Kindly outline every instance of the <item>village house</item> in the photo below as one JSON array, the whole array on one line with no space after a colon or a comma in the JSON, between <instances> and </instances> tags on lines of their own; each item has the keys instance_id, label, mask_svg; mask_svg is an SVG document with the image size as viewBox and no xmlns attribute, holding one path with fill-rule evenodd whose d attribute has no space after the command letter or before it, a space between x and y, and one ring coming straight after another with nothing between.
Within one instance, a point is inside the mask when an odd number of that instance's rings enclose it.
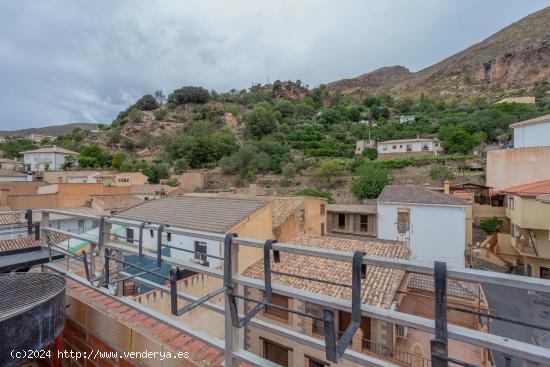
<instances>
[{"instance_id":1,"label":"village house","mask_svg":"<svg viewBox=\"0 0 550 367\"><path fill-rule=\"evenodd\" d=\"M373 306L420 315L433 319L433 286L427 278L415 278L416 274L410 274L401 270L368 265L366 278L361 287L361 303ZM429 333L411 329L375 318L364 316L349 348L357 352L384 359L396 365L409 365L414 359L420 367L429 364L429 340L434 337ZM287 286L310 292L350 299L352 291L338 284L351 284L351 265L345 262L302 255L281 253L280 263L271 263L272 271L294 274L331 282L327 284L313 280L272 274L272 282L278 285ZM245 332L245 348L250 351L282 366L329 366L323 351L289 341L268 330L247 326ZM359 250L369 255L405 259L409 257L409 251L402 243L376 240L361 241L346 239L302 235L289 242L295 245L352 252ZM325 331L322 322L267 306L256 317L260 319L314 338L323 340ZM487 352L478 347L450 340L451 354L476 365L485 365L488 360ZM314 303L295 299L274 293L269 303L322 317L323 307ZM455 294L457 299L462 301L461 294L466 293L469 300L468 308L479 309L480 287L470 284L455 284L449 287L450 301ZM338 340L351 321L350 312L334 310L335 314L336 334ZM482 329L474 316L463 317L452 314L449 322L476 329ZM263 259L246 269L242 275L257 279L263 279ZM260 300L263 295L259 289L245 287L245 296ZM256 304L245 301L245 310L249 310ZM360 365L344 361L343 366L358 366ZM304 269L309 269L308 273L304 275Z\"/></svg>"},{"instance_id":2,"label":"village house","mask_svg":"<svg viewBox=\"0 0 550 367\"><path fill-rule=\"evenodd\" d=\"M377 146L378 155L378 159L389 159L401 157L429 156L433 155L437 155L443 151L441 143L438 138L421 138L417 137L416 139L406 139L394 140L379 142Z\"/></svg>"},{"instance_id":3,"label":"village house","mask_svg":"<svg viewBox=\"0 0 550 367\"><path fill-rule=\"evenodd\" d=\"M355 155L362 155L365 149L376 149L376 141L373 139L369 139L367 140L358 140L356 143Z\"/></svg>"},{"instance_id":4,"label":"village house","mask_svg":"<svg viewBox=\"0 0 550 367\"><path fill-rule=\"evenodd\" d=\"M365 204L329 204L327 207L328 216L327 217L327 231L330 233L356 235L373 237L377 237L377 207L375 199Z\"/></svg>"},{"instance_id":5,"label":"village house","mask_svg":"<svg viewBox=\"0 0 550 367\"><path fill-rule=\"evenodd\" d=\"M14 170L17 168L18 164L16 160L14 159L4 158L0 158L0 167L1 169L10 170Z\"/></svg>"},{"instance_id":6,"label":"village house","mask_svg":"<svg viewBox=\"0 0 550 367\"><path fill-rule=\"evenodd\" d=\"M514 129L514 149L503 149L492 151L487 153L487 164L486 168L487 180L486 184L491 187L496 191L509 187L519 185L550 179L550 141L550 115L546 115L540 117L520 122L509 126Z\"/></svg>"},{"instance_id":7,"label":"village house","mask_svg":"<svg viewBox=\"0 0 550 367\"><path fill-rule=\"evenodd\" d=\"M58 170L62 169L65 162L66 157L71 157L69 156L77 157L79 153L55 146L46 146L36 149L22 152L25 166L32 172L39 172L51 170Z\"/></svg>"},{"instance_id":8,"label":"village house","mask_svg":"<svg viewBox=\"0 0 550 367\"><path fill-rule=\"evenodd\" d=\"M141 172L121 172L114 174L114 179L113 184L119 186L124 186L143 185L148 183L148 177Z\"/></svg>"},{"instance_id":9,"label":"village house","mask_svg":"<svg viewBox=\"0 0 550 367\"><path fill-rule=\"evenodd\" d=\"M501 190L505 197L505 213L510 222L510 234L498 237L500 250L505 252L507 243L518 252L515 263L517 273L528 276L539 278L550 279L550 238L549 234L550 222L550 207L546 195L550 195L550 180L536 182L512 187Z\"/></svg>"},{"instance_id":10,"label":"village house","mask_svg":"<svg viewBox=\"0 0 550 367\"><path fill-rule=\"evenodd\" d=\"M421 187L411 186L389 185L384 188L377 200L378 226L378 237L382 239L403 241L407 243L412 253L412 259L433 262L434 260L445 261L453 265L464 266L465 260L466 237L468 230L466 224L466 211L471 205L463 200L454 196L437 192Z\"/></svg>"},{"instance_id":11,"label":"village house","mask_svg":"<svg viewBox=\"0 0 550 367\"><path fill-rule=\"evenodd\" d=\"M137 196L132 194L117 194L113 195L94 195L90 196L90 207L98 214L110 216L120 211L139 204L143 202L143 200Z\"/></svg>"},{"instance_id":12,"label":"village house","mask_svg":"<svg viewBox=\"0 0 550 367\"><path fill-rule=\"evenodd\" d=\"M130 186L123 185L122 187L129 187L131 193L146 201L149 200L153 200L163 198L169 196L181 195L185 193L184 189L180 187L173 187L168 185L156 184L134 184Z\"/></svg>"}]
</instances>

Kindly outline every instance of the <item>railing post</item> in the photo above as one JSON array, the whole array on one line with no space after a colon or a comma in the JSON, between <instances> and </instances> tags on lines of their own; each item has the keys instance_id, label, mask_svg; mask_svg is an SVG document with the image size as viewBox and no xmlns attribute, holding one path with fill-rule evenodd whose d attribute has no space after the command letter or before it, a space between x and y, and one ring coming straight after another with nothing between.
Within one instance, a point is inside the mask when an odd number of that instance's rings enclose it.
<instances>
[{"instance_id":1,"label":"railing post","mask_svg":"<svg viewBox=\"0 0 550 367\"><path fill-rule=\"evenodd\" d=\"M448 342L447 319L447 291L446 287L447 283L446 264L447 263L435 261L434 266L435 302L435 339L431 340L431 355L432 367L448 367Z\"/></svg>"},{"instance_id":2,"label":"railing post","mask_svg":"<svg viewBox=\"0 0 550 367\"><path fill-rule=\"evenodd\" d=\"M239 328L233 324L231 309L232 303L228 293L226 290L225 297L225 363L225 367L230 367L234 366L234 362L233 353L239 349ZM238 273L238 256L239 250L237 245L233 243L233 234L228 234L225 239L224 244L224 284L231 284L234 288L232 289L237 289L237 285L232 282L232 276Z\"/></svg>"},{"instance_id":3,"label":"railing post","mask_svg":"<svg viewBox=\"0 0 550 367\"><path fill-rule=\"evenodd\" d=\"M42 211L41 214L41 232L42 246L48 246L48 236L47 229L50 227L49 214L48 212Z\"/></svg>"},{"instance_id":4,"label":"railing post","mask_svg":"<svg viewBox=\"0 0 550 367\"><path fill-rule=\"evenodd\" d=\"M32 235L33 231L32 224L33 217L32 219L32 211L31 209L27 209L26 211L27 227L27 233L29 236Z\"/></svg>"}]
</instances>

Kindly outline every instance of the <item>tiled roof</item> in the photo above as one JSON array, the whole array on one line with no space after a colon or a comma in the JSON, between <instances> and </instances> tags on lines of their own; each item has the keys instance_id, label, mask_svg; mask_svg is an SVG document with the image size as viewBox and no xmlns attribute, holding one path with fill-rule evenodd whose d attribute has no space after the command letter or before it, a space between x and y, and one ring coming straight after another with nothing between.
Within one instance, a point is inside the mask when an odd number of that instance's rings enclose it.
<instances>
[{"instance_id":1,"label":"tiled roof","mask_svg":"<svg viewBox=\"0 0 550 367\"><path fill-rule=\"evenodd\" d=\"M327 207L327 211L332 212L348 213L361 214L377 214L377 205L349 204L329 204Z\"/></svg>"},{"instance_id":2,"label":"tiled roof","mask_svg":"<svg viewBox=\"0 0 550 367\"><path fill-rule=\"evenodd\" d=\"M135 185L131 185L130 192L133 194L154 194L157 192L162 192L169 193L173 191L178 189L178 187L172 187L167 185L157 184L133 184Z\"/></svg>"},{"instance_id":3,"label":"tiled roof","mask_svg":"<svg viewBox=\"0 0 550 367\"><path fill-rule=\"evenodd\" d=\"M0 176L11 177L26 177L27 175L26 173L20 172L14 170L4 169L0 169Z\"/></svg>"},{"instance_id":4,"label":"tiled roof","mask_svg":"<svg viewBox=\"0 0 550 367\"><path fill-rule=\"evenodd\" d=\"M12 159L0 157L0 163L11 163L15 164L16 162L16 160L14 159Z\"/></svg>"},{"instance_id":5,"label":"tiled roof","mask_svg":"<svg viewBox=\"0 0 550 367\"><path fill-rule=\"evenodd\" d=\"M534 197L546 194L550 194L550 180L546 180L542 181L537 182L520 185L515 186L500 190L501 192L514 194L518 196L527 197Z\"/></svg>"},{"instance_id":6,"label":"tiled roof","mask_svg":"<svg viewBox=\"0 0 550 367\"><path fill-rule=\"evenodd\" d=\"M21 250L29 248L40 247L42 241L34 239L34 235L30 236L5 240L0 240L0 253L8 251L12 251ZM47 236L49 236L50 242L54 245L69 239L69 236L63 234L51 233Z\"/></svg>"},{"instance_id":7,"label":"tiled roof","mask_svg":"<svg viewBox=\"0 0 550 367\"><path fill-rule=\"evenodd\" d=\"M470 300L473 300L479 297L479 285L471 282L461 281L452 279L448 279L447 286L447 291L448 295ZM434 292L434 281L432 276L412 273L410 276L408 287L420 291Z\"/></svg>"},{"instance_id":8,"label":"tiled roof","mask_svg":"<svg viewBox=\"0 0 550 367\"><path fill-rule=\"evenodd\" d=\"M91 198L93 202L100 206L104 209L125 209L143 202L143 199L135 195L131 194L121 194L119 195L92 195Z\"/></svg>"},{"instance_id":9,"label":"tiled roof","mask_svg":"<svg viewBox=\"0 0 550 367\"><path fill-rule=\"evenodd\" d=\"M264 200L272 202L272 215L273 219L272 228L275 229L284 223L304 202L304 196L271 196L263 195L239 194L227 192L210 193L207 192L203 193L188 193L184 196L195 197L207 197L230 198L254 200ZM319 200L323 198L315 198Z\"/></svg>"},{"instance_id":10,"label":"tiled roof","mask_svg":"<svg viewBox=\"0 0 550 367\"><path fill-rule=\"evenodd\" d=\"M304 201L304 197L272 197L267 199L272 201L272 212L273 220L272 227L273 229L277 228L285 222L297 209Z\"/></svg>"},{"instance_id":11,"label":"tiled roof","mask_svg":"<svg viewBox=\"0 0 550 367\"><path fill-rule=\"evenodd\" d=\"M4 225L17 224L21 223L21 218L17 215L10 214L6 215L2 214L2 212L9 212L13 210L7 205L5 204L0 204L0 225Z\"/></svg>"},{"instance_id":12,"label":"tiled roof","mask_svg":"<svg viewBox=\"0 0 550 367\"><path fill-rule=\"evenodd\" d=\"M548 115L541 116L531 119L512 124L508 127L512 128L521 127L529 125L533 125L546 122L550 122L550 114L546 114Z\"/></svg>"},{"instance_id":13,"label":"tiled roof","mask_svg":"<svg viewBox=\"0 0 550 367\"><path fill-rule=\"evenodd\" d=\"M459 190L461 191L454 191L451 195L463 200L464 200L470 203L473 202L473 193L465 191Z\"/></svg>"},{"instance_id":14,"label":"tiled roof","mask_svg":"<svg viewBox=\"0 0 550 367\"><path fill-rule=\"evenodd\" d=\"M132 329L159 343L165 351L168 350L185 352L189 353L189 360L195 365L199 365L207 367L221 367L224 361L224 355L223 351L211 347L189 335L185 334L166 323L158 321L147 314L138 310L129 307L118 301L108 297L95 290L91 287L84 286L72 280L67 280L67 291L69 295L81 301L89 304L108 316L123 323Z\"/></svg>"},{"instance_id":15,"label":"tiled roof","mask_svg":"<svg viewBox=\"0 0 550 367\"><path fill-rule=\"evenodd\" d=\"M79 153L55 146L51 146L53 147L42 147L37 149L21 152L22 154L31 153L59 153L71 155L78 155Z\"/></svg>"},{"instance_id":16,"label":"tiled roof","mask_svg":"<svg viewBox=\"0 0 550 367\"><path fill-rule=\"evenodd\" d=\"M225 233L232 228L263 207L268 205L269 201L263 200L237 199L183 196L179 197L170 197L163 199L146 201L140 204L117 213L115 217L145 222L161 223L183 228L218 233Z\"/></svg>"},{"instance_id":17,"label":"tiled roof","mask_svg":"<svg viewBox=\"0 0 550 367\"><path fill-rule=\"evenodd\" d=\"M453 206L464 206L468 204L465 201L450 195L448 195L433 191L426 188L416 186L404 185L389 185L384 188L378 198L378 203L398 203L423 204Z\"/></svg>"},{"instance_id":18,"label":"tiled roof","mask_svg":"<svg viewBox=\"0 0 550 367\"><path fill-rule=\"evenodd\" d=\"M282 253L280 263L272 263L272 270L344 284L351 284L351 263L341 261L310 256ZM367 255L388 257L404 259L408 257L410 253L406 247L399 243L382 243L375 241L361 241L349 239L303 235L299 235L296 239L292 240L290 244L351 252L358 250L366 252ZM361 303L374 305L380 307L387 308L391 306L395 295L405 274L404 270L385 268L374 266L367 266L367 278L362 281ZM272 281L277 284L294 287L305 291L319 293L340 298L351 299L351 289L335 285L300 279L288 276L273 274ZM245 270L243 275L249 277L257 279L263 279L263 261L262 259Z\"/></svg>"}]
</instances>

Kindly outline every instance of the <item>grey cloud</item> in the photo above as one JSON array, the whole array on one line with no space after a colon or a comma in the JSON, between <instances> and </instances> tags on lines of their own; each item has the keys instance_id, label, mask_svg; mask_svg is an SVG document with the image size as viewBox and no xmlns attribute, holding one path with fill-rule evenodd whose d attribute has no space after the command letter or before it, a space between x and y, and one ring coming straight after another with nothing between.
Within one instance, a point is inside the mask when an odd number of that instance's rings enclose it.
<instances>
[{"instance_id":1,"label":"grey cloud","mask_svg":"<svg viewBox=\"0 0 550 367\"><path fill-rule=\"evenodd\" d=\"M167 93L180 86L193 84L220 91L248 87L251 83L279 79L300 79L309 86L357 75L382 66L400 64L415 70L425 67L484 38L512 22L547 5L549 1L475 0L371 1L360 0L336 1L321 0L281 1L236 0L231 2L211 0L181 1L106 1L38 1L25 0L0 2L0 130L81 121L109 123L117 113L143 94L162 89Z\"/></svg>"}]
</instances>

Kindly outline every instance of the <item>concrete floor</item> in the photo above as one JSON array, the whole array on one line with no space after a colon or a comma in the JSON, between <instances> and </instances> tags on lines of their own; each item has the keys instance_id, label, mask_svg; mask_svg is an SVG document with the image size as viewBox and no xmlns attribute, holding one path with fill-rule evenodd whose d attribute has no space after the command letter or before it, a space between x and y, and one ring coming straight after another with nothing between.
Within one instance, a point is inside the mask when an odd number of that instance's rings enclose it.
<instances>
[{"instance_id":1,"label":"concrete floor","mask_svg":"<svg viewBox=\"0 0 550 367\"><path fill-rule=\"evenodd\" d=\"M494 315L506 317L540 326L550 327L550 294L546 294L534 293L519 289L509 287L490 285L484 285L483 288L489 304L489 307L494 309ZM550 349L550 332L513 324L508 322L492 320L491 327L491 333L542 346ZM503 354L495 352L493 353L496 367L505 367ZM517 358L512 358L512 367L518 367L522 365L522 361Z\"/></svg>"}]
</instances>

